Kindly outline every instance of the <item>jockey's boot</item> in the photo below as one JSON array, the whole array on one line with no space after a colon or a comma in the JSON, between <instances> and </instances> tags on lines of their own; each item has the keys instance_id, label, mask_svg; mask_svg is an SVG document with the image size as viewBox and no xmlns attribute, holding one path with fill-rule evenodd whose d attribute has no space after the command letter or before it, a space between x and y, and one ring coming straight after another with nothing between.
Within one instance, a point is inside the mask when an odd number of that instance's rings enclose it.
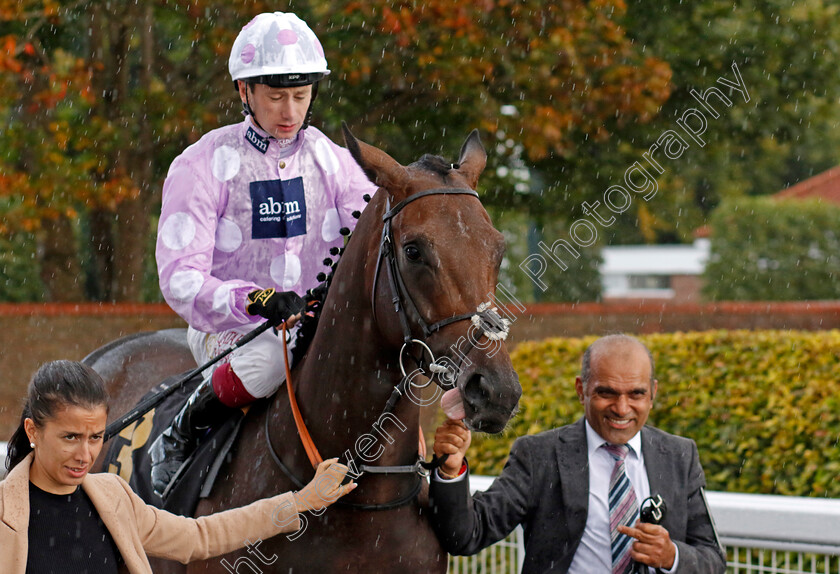
<instances>
[{"instance_id":1,"label":"jockey's boot","mask_svg":"<svg viewBox=\"0 0 840 574\"><path fill-rule=\"evenodd\" d=\"M151 479L153 488L158 495L162 495L184 462L195 450L199 438L214 424L225 420L238 409L227 406L221 402L213 388L211 377L207 377L195 390L182 409L175 417L171 424L151 445L149 451L151 462Z\"/></svg>"}]
</instances>

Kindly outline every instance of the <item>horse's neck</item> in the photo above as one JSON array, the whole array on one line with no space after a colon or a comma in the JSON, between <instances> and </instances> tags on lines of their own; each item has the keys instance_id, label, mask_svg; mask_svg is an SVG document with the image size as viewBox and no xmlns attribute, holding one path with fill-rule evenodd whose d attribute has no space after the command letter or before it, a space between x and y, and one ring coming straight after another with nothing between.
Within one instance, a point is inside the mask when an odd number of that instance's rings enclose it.
<instances>
[{"instance_id":1,"label":"horse's neck","mask_svg":"<svg viewBox=\"0 0 840 574\"><path fill-rule=\"evenodd\" d=\"M296 393L302 409L310 413L309 418L319 422L309 429L315 439L322 437L333 442L340 440L352 446L360 435L370 432L382 412L395 386L401 379L398 363L398 350L385 343L375 324L371 307L370 289L366 284L366 273L371 272L375 260L377 241L381 229L370 222L361 221L356 231L358 244L349 246L337 270L320 318L318 328L304 361L294 373ZM383 461L405 458L409 452L416 452L419 408L404 398L398 404L394 412L400 427L405 426L407 431L399 433L383 457ZM379 289L388 284L380 277Z\"/></svg>"}]
</instances>

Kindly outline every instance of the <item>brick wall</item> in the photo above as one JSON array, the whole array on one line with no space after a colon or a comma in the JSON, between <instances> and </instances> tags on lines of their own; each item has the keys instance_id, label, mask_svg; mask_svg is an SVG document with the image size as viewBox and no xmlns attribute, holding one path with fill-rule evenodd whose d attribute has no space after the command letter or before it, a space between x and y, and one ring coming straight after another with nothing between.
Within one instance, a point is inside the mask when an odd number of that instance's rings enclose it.
<instances>
[{"instance_id":1,"label":"brick wall","mask_svg":"<svg viewBox=\"0 0 840 574\"><path fill-rule=\"evenodd\" d=\"M97 348L117 338L137 332L185 326L184 322L165 305L59 304L0 304L0 433L0 440L6 440L16 426L27 383L32 374L42 362L58 359L79 360ZM640 333L729 329L797 329L814 330L840 328L840 301L826 302L754 303L681 304L654 302L642 302L566 304L531 304L521 314L513 306L509 309L515 318L511 331L510 343L556 336L578 336L617 332Z\"/></svg>"}]
</instances>

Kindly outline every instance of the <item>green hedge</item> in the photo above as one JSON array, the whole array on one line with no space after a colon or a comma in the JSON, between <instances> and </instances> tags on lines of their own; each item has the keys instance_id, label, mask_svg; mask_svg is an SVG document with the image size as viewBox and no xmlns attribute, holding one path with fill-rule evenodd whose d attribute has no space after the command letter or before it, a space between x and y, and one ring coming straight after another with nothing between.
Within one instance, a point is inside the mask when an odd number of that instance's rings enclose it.
<instances>
[{"instance_id":1,"label":"green hedge","mask_svg":"<svg viewBox=\"0 0 840 574\"><path fill-rule=\"evenodd\" d=\"M725 202L714 211L710 220L711 234L711 255L704 272L704 294L712 300L811 300L840 298L840 205L798 200L777 201L765 198L744 198Z\"/></svg>"},{"instance_id":2,"label":"green hedge","mask_svg":"<svg viewBox=\"0 0 840 574\"><path fill-rule=\"evenodd\" d=\"M776 331L719 331L649 335L639 337L652 349L660 389L648 422L669 432L696 440L710 490L772 494L840 497L840 330L816 332ZM470 454L471 464L476 474L499 474L514 438L576 421L584 413L573 388L583 350L595 337L581 338L558 338L519 344L511 355L523 387L520 413L502 436L474 435Z\"/></svg>"},{"instance_id":3,"label":"green hedge","mask_svg":"<svg viewBox=\"0 0 840 574\"><path fill-rule=\"evenodd\" d=\"M44 294L44 287L39 274L39 266L37 262L37 243L34 233L19 232L6 235L0 235L0 302L35 302L43 300Z\"/></svg>"}]
</instances>

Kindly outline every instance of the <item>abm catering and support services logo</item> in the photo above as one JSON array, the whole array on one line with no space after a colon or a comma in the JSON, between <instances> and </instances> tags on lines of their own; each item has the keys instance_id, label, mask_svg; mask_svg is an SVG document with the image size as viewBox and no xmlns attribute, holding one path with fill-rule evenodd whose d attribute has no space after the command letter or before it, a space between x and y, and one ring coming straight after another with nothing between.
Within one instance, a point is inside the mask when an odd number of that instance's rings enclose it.
<instances>
[{"instance_id":1,"label":"abm catering and support services logo","mask_svg":"<svg viewBox=\"0 0 840 574\"><path fill-rule=\"evenodd\" d=\"M253 239L278 238L286 238L306 234L306 204L302 178L298 177L290 180L276 180L251 182L250 189L252 204L252 235Z\"/></svg>"}]
</instances>

